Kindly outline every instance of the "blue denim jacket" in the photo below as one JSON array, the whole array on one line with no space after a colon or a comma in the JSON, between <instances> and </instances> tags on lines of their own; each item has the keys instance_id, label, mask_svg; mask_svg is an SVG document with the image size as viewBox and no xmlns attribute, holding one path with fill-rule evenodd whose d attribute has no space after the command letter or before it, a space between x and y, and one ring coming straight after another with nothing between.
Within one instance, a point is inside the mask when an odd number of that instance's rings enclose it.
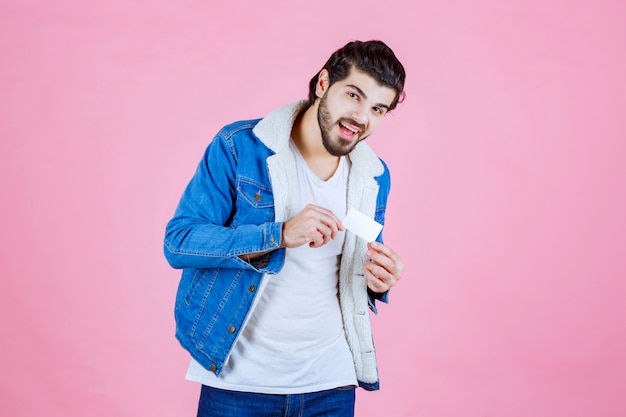
<instances>
[{"instance_id":1,"label":"blue denim jacket","mask_svg":"<svg viewBox=\"0 0 626 417\"><path fill-rule=\"evenodd\" d=\"M288 148L293 120L306 106L306 102L298 102L273 111L263 119L237 122L223 128L210 143L196 172L183 194L174 216L167 226L164 243L165 256L172 267L183 269L175 305L176 337L184 348L205 368L219 375L263 288L264 276L279 272L285 260L285 248L280 248L283 221L288 220L287 203L296 164ZM378 374L367 307L376 312L373 296L368 292L363 270L367 242L347 231L340 265L339 294L347 341L352 351L359 385L369 390L378 389ZM384 225L384 214L390 184L388 168L363 141L350 154L351 169L348 181L348 204ZM242 254L270 251L267 255L248 263L237 256ZM386 293L380 299L386 303Z\"/></svg>"}]
</instances>

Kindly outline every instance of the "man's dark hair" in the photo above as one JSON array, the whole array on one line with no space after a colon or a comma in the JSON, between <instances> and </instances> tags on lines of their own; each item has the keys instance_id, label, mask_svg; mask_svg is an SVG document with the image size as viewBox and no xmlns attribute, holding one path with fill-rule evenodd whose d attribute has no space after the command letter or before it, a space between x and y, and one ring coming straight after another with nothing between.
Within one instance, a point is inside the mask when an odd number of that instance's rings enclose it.
<instances>
[{"instance_id":1,"label":"man's dark hair","mask_svg":"<svg viewBox=\"0 0 626 417\"><path fill-rule=\"evenodd\" d=\"M391 49L381 41L373 40L364 42L358 41L350 42L332 54L321 70L311 79L309 86L309 105L313 104L316 98L316 86L320 72L325 68L329 73L329 86L346 78L352 69L359 70L373 77L382 85L392 88L397 94L390 106L389 110L393 110L404 98L405 70Z\"/></svg>"}]
</instances>

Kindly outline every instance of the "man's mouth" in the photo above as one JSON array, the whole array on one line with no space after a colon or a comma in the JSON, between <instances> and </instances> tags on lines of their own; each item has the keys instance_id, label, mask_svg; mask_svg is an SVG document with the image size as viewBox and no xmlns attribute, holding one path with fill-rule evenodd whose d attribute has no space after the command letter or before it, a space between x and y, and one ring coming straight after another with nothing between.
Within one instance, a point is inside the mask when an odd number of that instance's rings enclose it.
<instances>
[{"instance_id":1,"label":"man's mouth","mask_svg":"<svg viewBox=\"0 0 626 417\"><path fill-rule=\"evenodd\" d=\"M347 140L351 140L361 132L361 127L357 124L348 123L347 121L339 121L339 132L341 137Z\"/></svg>"}]
</instances>

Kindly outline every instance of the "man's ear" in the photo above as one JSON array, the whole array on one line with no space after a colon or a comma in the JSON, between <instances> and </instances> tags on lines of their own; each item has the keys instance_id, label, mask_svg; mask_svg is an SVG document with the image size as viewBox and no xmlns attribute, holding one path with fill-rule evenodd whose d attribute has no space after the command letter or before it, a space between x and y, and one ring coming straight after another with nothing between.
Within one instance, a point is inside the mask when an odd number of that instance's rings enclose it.
<instances>
[{"instance_id":1,"label":"man's ear","mask_svg":"<svg viewBox=\"0 0 626 417\"><path fill-rule=\"evenodd\" d=\"M320 71L316 85L316 95L319 99L320 98L325 94L330 84L329 73L327 69L324 69Z\"/></svg>"}]
</instances>

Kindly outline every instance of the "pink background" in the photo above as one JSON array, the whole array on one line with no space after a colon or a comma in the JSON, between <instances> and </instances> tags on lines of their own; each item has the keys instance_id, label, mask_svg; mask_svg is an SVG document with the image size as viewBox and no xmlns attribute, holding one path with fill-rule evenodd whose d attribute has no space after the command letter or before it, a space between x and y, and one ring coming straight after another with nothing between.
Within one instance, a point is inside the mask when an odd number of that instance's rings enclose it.
<instances>
[{"instance_id":1,"label":"pink background","mask_svg":"<svg viewBox=\"0 0 626 417\"><path fill-rule=\"evenodd\" d=\"M2 0L0 4L0 181L0 277L1 308L0 416L194 416L199 386L183 379L189 357L174 340L173 303L179 272L169 268L161 253L163 230L207 143L219 127L233 120L262 116L275 107L305 96L308 80L334 50L352 39L382 38L393 48L408 70L407 101L385 120L370 142L392 167L393 182L385 239L406 259L406 275L374 322L382 382L379 393L358 392L357 416L500 417L626 417L626 56L626 3L607 0L343 1L320 0L303 5L287 0L255 2L150 1Z\"/></svg>"}]
</instances>

